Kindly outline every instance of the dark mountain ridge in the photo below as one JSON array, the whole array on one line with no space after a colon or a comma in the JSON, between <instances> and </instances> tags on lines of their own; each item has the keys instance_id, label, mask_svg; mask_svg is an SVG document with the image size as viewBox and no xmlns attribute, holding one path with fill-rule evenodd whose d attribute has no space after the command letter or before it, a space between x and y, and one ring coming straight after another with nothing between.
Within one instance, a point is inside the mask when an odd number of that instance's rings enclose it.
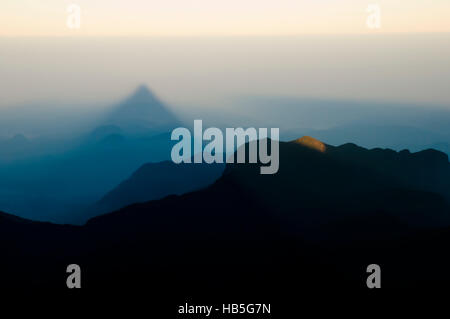
<instances>
[{"instance_id":1,"label":"dark mountain ridge","mask_svg":"<svg viewBox=\"0 0 450 319\"><path fill-rule=\"evenodd\" d=\"M430 184L418 181L405 186L403 175L409 170L421 169L425 172L441 169L444 175L448 167L440 153L411 154L362 149L350 144L335 148L309 137L287 143L280 143L280 171L274 175L259 175L259 164L228 164L222 176L211 187L179 196L175 195L144 203L131 205L114 212L91 219L85 226L79 227L34 223L28 224L0 219L0 238L3 243L16 249L7 250L0 268L12 282L4 281L3 287L51 287L64 289L64 271L67 264L78 262L88 274L84 286L93 291L127 291L128 295L140 294L144 289L150 289L160 297L167 294L173 296L224 294L238 291L258 295L289 298L292 289L299 292L323 291L337 289L356 292L365 289L366 266L374 262L382 265L384 285L401 290L413 287L436 291L450 282L448 271L450 260L444 252L450 243L450 207L442 194L421 188ZM33 264L36 270L22 275L14 266L18 258L26 264ZM404 161L413 163L397 171ZM382 169L383 160L393 168ZM373 160L369 154L380 155L381 159Z\"/></svg>"}]
</instances>

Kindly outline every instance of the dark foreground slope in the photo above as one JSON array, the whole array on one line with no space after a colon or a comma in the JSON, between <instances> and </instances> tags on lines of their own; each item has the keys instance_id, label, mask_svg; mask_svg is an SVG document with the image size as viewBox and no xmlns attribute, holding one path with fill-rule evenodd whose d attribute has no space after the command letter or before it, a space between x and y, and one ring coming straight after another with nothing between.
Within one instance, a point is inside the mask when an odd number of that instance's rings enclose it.
<instances>
[{"instance_id":1,"label":"dark foreground slope","mask_svg":"<svg viewBox=\"0 0 450 319\"><path fill-rule=\"evenodd\" d=\"M65 266L74 263L81 265L83 291L98 293L114 292L123 297L157 295L149 303L162 299L183 303L195 296L225 300L254 297L262 302L307 294L313 296L333 291L355 293L368 292L366 266L375 263L382 267L382 291L436 292L450 283L450 259L446 253L450 242L450 209L443 195L425 188L422 182L404 180L391 171L384 172L365 160L349 160L343 152L310 139L280 144L280 169L277 175L260 175L258 165L230 164L221 178L209 188L180 196L170 196L160 200L129 206L113 213L92 219L84 227L62 226L18 220L8 215L0 215L0 240L4 248L1 265L1 287L20 289L40 288L65 290ZM432 156L430 161L439 161L444 172L449 166ZM430 158L419 164L427 171Z\"/></svg>"}]
</instances>

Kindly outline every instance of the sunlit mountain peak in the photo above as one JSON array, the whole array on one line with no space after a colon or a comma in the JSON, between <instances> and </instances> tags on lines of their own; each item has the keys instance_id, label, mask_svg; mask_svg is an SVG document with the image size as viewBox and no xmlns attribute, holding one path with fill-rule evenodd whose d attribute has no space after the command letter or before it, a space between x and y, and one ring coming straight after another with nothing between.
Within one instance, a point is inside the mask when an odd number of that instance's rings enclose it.
<instances>
[{"instance_id":1,"label":"sunlit mountain peak","mask_svg":"<svg viewBox=\"0 0 450 319\"><path fill-rule=\"evenodd\" d=\"M320 152L325 152L326 150L326 145L322 142L312 137L308 136L304 136L300 138L295 140L294 143L300 144L309 148L316 150Z\"/></svg>"}]
</instances>

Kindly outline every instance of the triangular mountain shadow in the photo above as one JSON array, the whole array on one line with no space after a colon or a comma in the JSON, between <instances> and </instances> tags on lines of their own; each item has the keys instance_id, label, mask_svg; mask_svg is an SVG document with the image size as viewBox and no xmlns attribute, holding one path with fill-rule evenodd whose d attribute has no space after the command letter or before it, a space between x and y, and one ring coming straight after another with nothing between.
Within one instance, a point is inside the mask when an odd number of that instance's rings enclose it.
<instances>
[{"instance_id":1,"label":"triangular mountain shadow","mask_svg":"<svg viewBox=\"0 0 450 319\"><path fill-rule=\"evenodd\" d=\"M125 99L115 107L107 117L103 124L104 125L112 125L117 126L127 132L138 133L153 131L158 132L168 131L169 130L180 125L180 122L167 106L145 85L140 85L135 91L135 92Z\"/></svg>"}]
</instances>

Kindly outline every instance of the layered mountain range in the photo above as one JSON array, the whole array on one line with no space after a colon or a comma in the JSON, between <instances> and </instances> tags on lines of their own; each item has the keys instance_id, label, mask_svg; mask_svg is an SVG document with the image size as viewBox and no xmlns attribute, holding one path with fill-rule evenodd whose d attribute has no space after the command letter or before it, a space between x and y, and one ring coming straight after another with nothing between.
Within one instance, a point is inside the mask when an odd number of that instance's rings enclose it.
<instances>
[{"instance_id":1,"label":"layered mountain range","mask_svg":"<svg viewBox=\"0 0 450 319\"><path fill-rule=\"evenodd\" d=\"M237 286L240 292L253 292L252 296L291 296L289 289L312 292L339 288L346 291L358 291L365 288L366 266L375 263L382 265L384 285L402 290L414 287L438 289L450 281L447 270L450 265L450 259L444 252L450 243L450 208L448 199L450 166L446 154L431 150L415 153L376 149L368 150L349 143L335 148L307 136L294 141L280 143L280 171L273 175L259 175L259 164L228 164L220 178L208 187L181 195L171 195L162 199L131 205L92 219L85 226L68 226L28 221L6 214L0 214L0 240L3 246L1 266L2 286L28 289L46 287L65 289L64 267L72 263L79 263L86 273L84 286L91 291L127 291L130 295L139 294L146 288L159 295L212 294L232 293ZM138 177L134 176L120 188L129 189ZM154 169L144 169L152 175L157 175ZM27 271L29 265L33 265L33 271ZM173 168L174 175L181 168Z\"/></svg>"},{"instance_id":2,"label":"layered mountain range","mask_svg":"<svg viewBox=\"0 0 450 319\"><path fill-rule=\"evenodd\" d=\"M178 119L173 115L168 106L161 101L146 86L140 86L132 94L99 115L89 131L84 131L75 137L50 140L44 137L28 139L22 135L17 135L12 139L0 143L0 209L25 218L63 223L84 223L90 214L94 214L90 208L106 194L130 176L144 164L169 159L171 146L170 133L173 128L180 125ZM158 198L150 194L147 200Z\"/></svg>"}]
</instances>

